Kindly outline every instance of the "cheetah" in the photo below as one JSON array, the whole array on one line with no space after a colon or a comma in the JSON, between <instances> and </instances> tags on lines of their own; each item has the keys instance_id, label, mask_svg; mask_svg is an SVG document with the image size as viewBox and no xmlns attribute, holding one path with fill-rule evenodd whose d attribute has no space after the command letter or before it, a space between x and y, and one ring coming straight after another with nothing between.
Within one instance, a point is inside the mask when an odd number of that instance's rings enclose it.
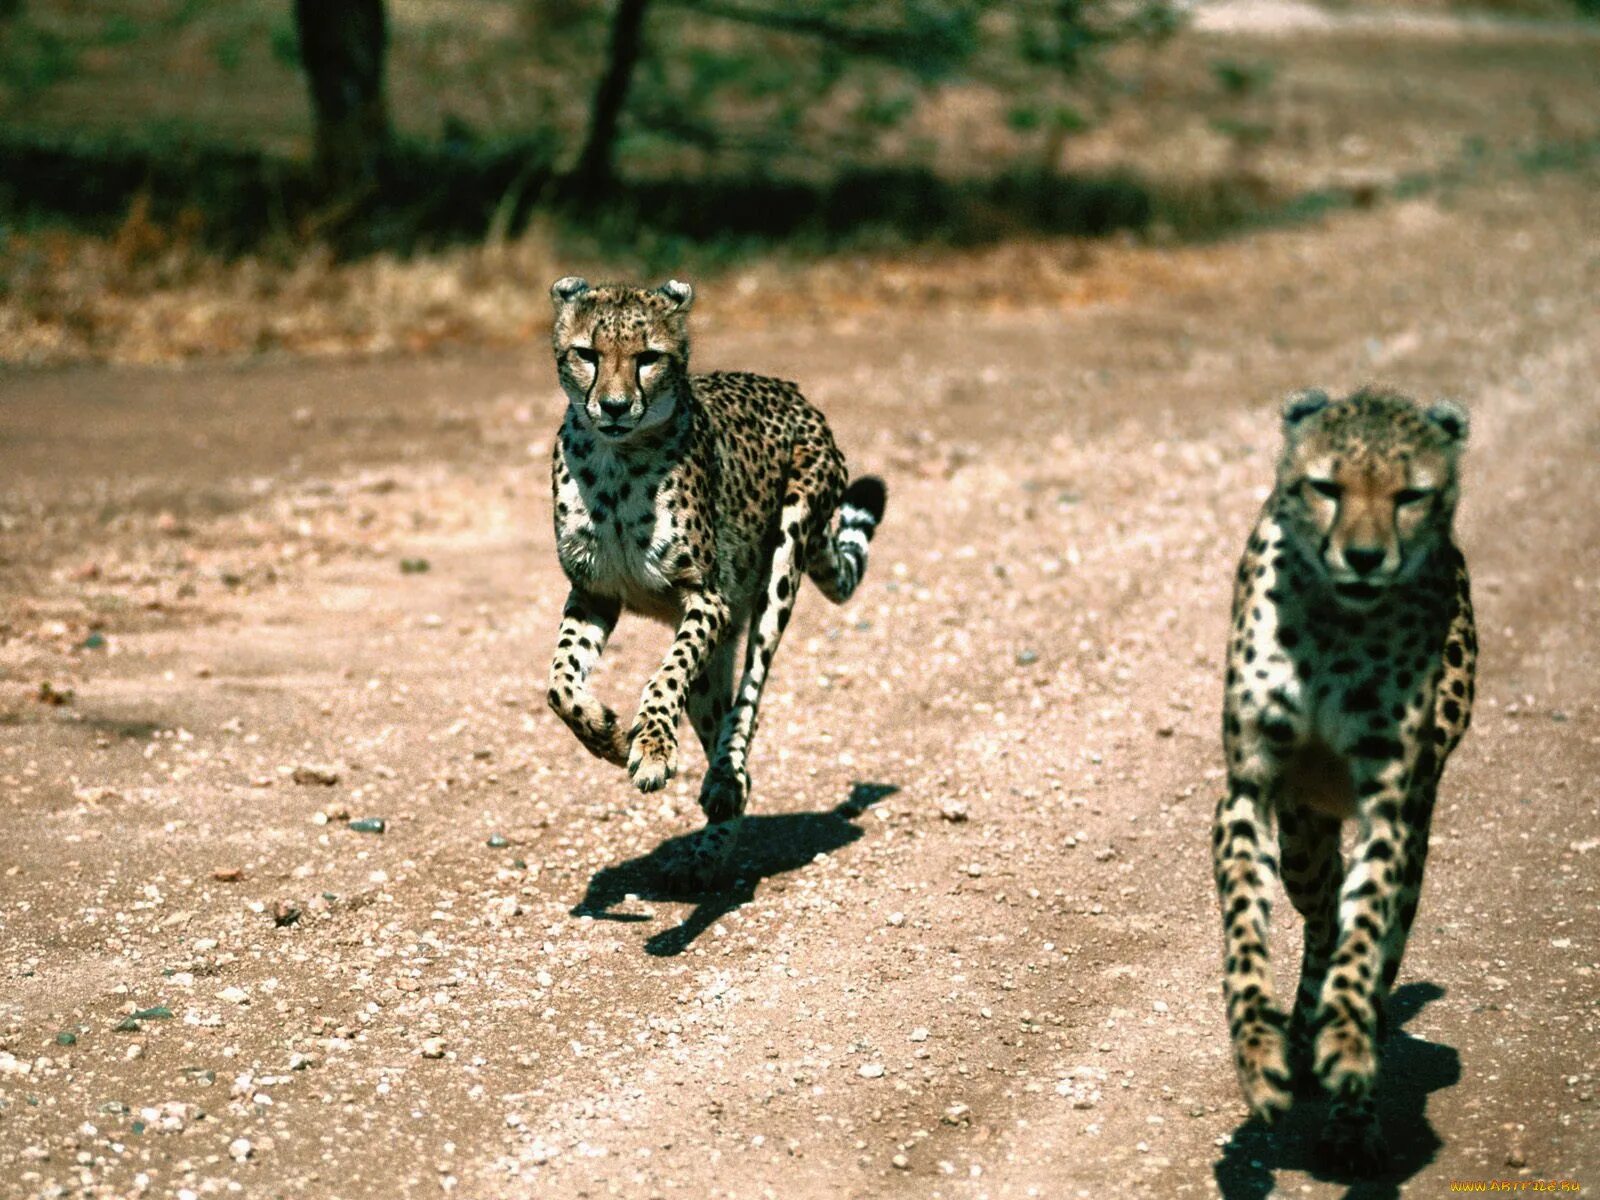
<instances>
[{"instance_id":1,"label":"cheetah","mask_svg":"<svg viewBox=\"0 0 1600 1200\"><path fill-rule=\"evenodd\" d=\"M1328 1166L1357 1172L1380 1169L1385 1155L1372 1095L1385 1028L1383 1012L1417 908L1435 799L1444 764L1470 724L1477 645L1465 562L1452 534L1460 454L1469 431L1466 413L1447 401L1423 407L1400 395L1365 388L1339 401L1313 390L1291 396L1283 409L1284 446L1275 481L1237 569L1222 721L1229 790L1216 809L1212 850L1225 934L1224 991L1237 1073L1251 1114L1268 1124L1289 1108L1291 1082L1319 1087L1332 1101L1317 1149ZM1305 924L1299 991L1289 1018L1275 1002L1268 958L1269 887L1281 864L1282 883ZM1343 820L1358 823L1353 853L1346 863L1339 844ZM1276 821L1277 856L1267 841Z\"/></svg>"},{"instance_id":2,"label":"cheetah","mask_svg":"<svg viewBox=\"0 0 1600 1200\"><path fill-rule=\"evenodd\" d=\"M678 770L677 726L685 708L709 763L698 797L707 823L667 872L681 882L705 886L715 881L731 857L750 788L747 765L762 693L805 572L834 604L849 600L864 575L870 542L885 512L886 485L871 475L848 482L845 463L824 418L792 383L749 373L690 374L687 319L695 292L676 279L652 290L565 276L552 285L554 362L568 405L553 454L554 523L559 560L570 585L549 678L548 703L592 754L627 769L634 786L647 794L665 787ZM624 608L675 627L671 648L647 683L630 727L588 690L587 680ZM737 642L747 626L742 676L734 689Z\"/></svg>"}]
</instances>

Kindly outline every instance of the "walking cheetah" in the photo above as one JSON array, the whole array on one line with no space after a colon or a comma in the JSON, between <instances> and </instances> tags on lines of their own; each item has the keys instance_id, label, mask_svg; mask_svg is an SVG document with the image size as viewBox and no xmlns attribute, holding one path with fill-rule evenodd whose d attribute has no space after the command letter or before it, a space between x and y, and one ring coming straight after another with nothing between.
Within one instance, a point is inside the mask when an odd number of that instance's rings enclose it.
<instances>
[{"instance_id":1,"label":"walking cheetah","mask_svg":"<svg viewBox=\"0 0 1600 1200\"><path fill-rule=\"evenodd\" d=\"M1330 1165L1359 1170L1378 1167L1384 1154L1371 1095L1384 1033L1383 1011L1417 907L1432 811L1444 763L1467 729L1473 699L1476 640L1465 562L1452 537L1459 455L1467 436L1467 415L1449 402L1422 407L1399 395L1364 389L1339 402L1316 390L1291 396L1283 411L1284 447L1275 482L1237 570L1223 719L1229 793L1218 804L1213 834L1214 869L1225 929L1225 994L1236 1067L1253 1115L1269 1123L1289 1107L1291 1075L1310 1073L1333 1100L1320 1148ZM1299 993L1288 1021L1274 999L1267 947L1270 885L1279 865L1267 841L1275 818L1284 887L1306 925ZM1341 821L1357 820L1355 849L1348 865L1340 852Z\"/></svg>"},{"instance_id":2,"label":"walking cheetah","mask_svg":"<svg viewBox=\"0 0 1600 1200\"><path fill-rule=\"evenodd\" d=\"M567 277L553 284L555 361L569 404L553 457L554 519L559 558L570 585L549 682L548 702L592 753L627 769L635 786L647 793L662 789L678 771L677 725L685 706L710 764L698 797L708 824L672 870L690 883L709 884L730 856L750 789L747 761L762 691L806 571L830 600L841 604L856 590L867 564L869 543L883 514L887 492L881 480L867 475L846 485L846 466L822 415L788 382L746 373L689 374L687 318L694 290L678 280L650 290ZM587 680L623 608L675 625L672 648L644 688L631 729L587 689ZM732 679L739 632L748 622L743 673L736 693Z\"/></svg>"}]
</instances>

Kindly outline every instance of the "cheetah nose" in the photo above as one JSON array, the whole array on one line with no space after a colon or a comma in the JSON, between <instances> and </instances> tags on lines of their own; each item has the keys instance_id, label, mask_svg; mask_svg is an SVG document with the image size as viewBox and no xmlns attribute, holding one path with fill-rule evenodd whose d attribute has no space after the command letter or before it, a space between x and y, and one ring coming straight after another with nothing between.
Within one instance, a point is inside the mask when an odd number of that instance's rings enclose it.
<instances>
[{"instance_id":1,"label":"cheetah nose","mask_svg":"<svg viewBox=\"0 0 1600 1200\"><path fill-rule=\"evenodd\" d=\"M1375 571L1382 563L1386 554L1382 548L1346 548L1343 556L1348 567L1356 574L1365 576Z\"/></svg>"},{"instance_id":2,"label":"cheetah nose","mask_svg":"<svg viewBox=\"0 0 1600 1200\"><path fill-rule=\"evenodd\" d=\"M599 407L605 416L614 420L622 417L627 414L631 406L631 401L625 397L602 397L599 401Z\"/></svg>"}]
</instances>

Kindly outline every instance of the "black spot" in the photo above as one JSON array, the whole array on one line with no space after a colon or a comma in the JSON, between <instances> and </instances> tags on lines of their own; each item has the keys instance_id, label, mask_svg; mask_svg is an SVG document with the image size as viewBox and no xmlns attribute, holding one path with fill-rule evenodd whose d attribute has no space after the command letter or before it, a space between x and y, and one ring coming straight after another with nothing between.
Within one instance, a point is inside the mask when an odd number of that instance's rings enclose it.
<instances>
[{"instance_id":1,"label":"black spot","mask_svg":"<svg viewBox=\"0 0 1600 1200\"><path fill-rule=\"evenodd\" d=\"M1375 735L1369 735L1360 739L1352 749L1351 754L1355 757L1371 759L1395 759L1403 757L1404 747L1396 740Z\"/></svg>"},{"instance_id":2,"label":"black spot","mask_svg":"<svg viewBox=\"0 0 1600 1200\"><path fill-rule=\"evenodd\" d=\"M1376 685L1370 682L1360 687L1348 691L1344 698L1344 709L1350 713L1360 713L1374 711L1380 707L1381 702Z\"/></svg>"}]
</instances>

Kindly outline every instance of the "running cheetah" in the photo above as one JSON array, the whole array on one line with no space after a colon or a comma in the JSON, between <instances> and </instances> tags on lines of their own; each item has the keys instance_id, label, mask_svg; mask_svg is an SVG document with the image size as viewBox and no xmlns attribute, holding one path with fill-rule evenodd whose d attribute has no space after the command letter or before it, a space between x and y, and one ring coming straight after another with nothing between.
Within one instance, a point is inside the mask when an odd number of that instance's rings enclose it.
<instances>
[{"instance_id":1,"label":"running cheetah","mask_svg":"<svg viewBox=\"0 0 1600 1200\"><path fill-rule=\"evenodd\" d=\"M559 559L571 585L550 676L548 702L592 753L627 769L635 786L649 794L666 786L678 769L677 725L685 706L709 763L698 798L708 823L671 872L702 886L715 880L731 855L750 789L747 761L762 691L806 571L830 600L842 604L858 588L887 496L882 480L867 475L847 484L846 466L824 419L792 383L747 373L689 374L687 321L694 290L675 279L653 290L566 277L553 284L555 362L569 404L553 457L554 520ZM630 729L590 692L586 682L623 608L672 624L677 631L666 658L645 687ZM748 622L743 673L736 692L733 685L738 636Z\"/></svg>"},{"instance_id":2,"label":"running cheetah","mask_svg":"<svg viewBox=\"0 0 1600 1200\"><path fill-rule=\"evenodd\" d=\"M1269 1123L1290 1105L1291 1076L1314 1079L1333 1100L1320 1148L1329 1165L1362 1171L1379 1167L1384 1156L1372 1096L1384 1031L1383 1012L1417 908L1433 807L1444 764L1468 727L1473 697L1476 638L1465 562L1452 537L1459 455L1467 437L1467 414L1451 403L1422 407L1399 395L1363 389L1338 402L1317 390L1291 396L1283 411L1284 447L1275 483L1237 570L1223 718L1229 789L1217 808L1213 837L1214 868L1225 928L1225 995L1237 1071L1252 1114ZM1284 887L1306 924L1300 987L1290 1018L1275 1004L1267 950L1269 887L1279 865L1268 843L1275 818ZM1341 821L1357 820L1356 843L1348 865L1340 852Z\"/></svg>"}]
</instances>

